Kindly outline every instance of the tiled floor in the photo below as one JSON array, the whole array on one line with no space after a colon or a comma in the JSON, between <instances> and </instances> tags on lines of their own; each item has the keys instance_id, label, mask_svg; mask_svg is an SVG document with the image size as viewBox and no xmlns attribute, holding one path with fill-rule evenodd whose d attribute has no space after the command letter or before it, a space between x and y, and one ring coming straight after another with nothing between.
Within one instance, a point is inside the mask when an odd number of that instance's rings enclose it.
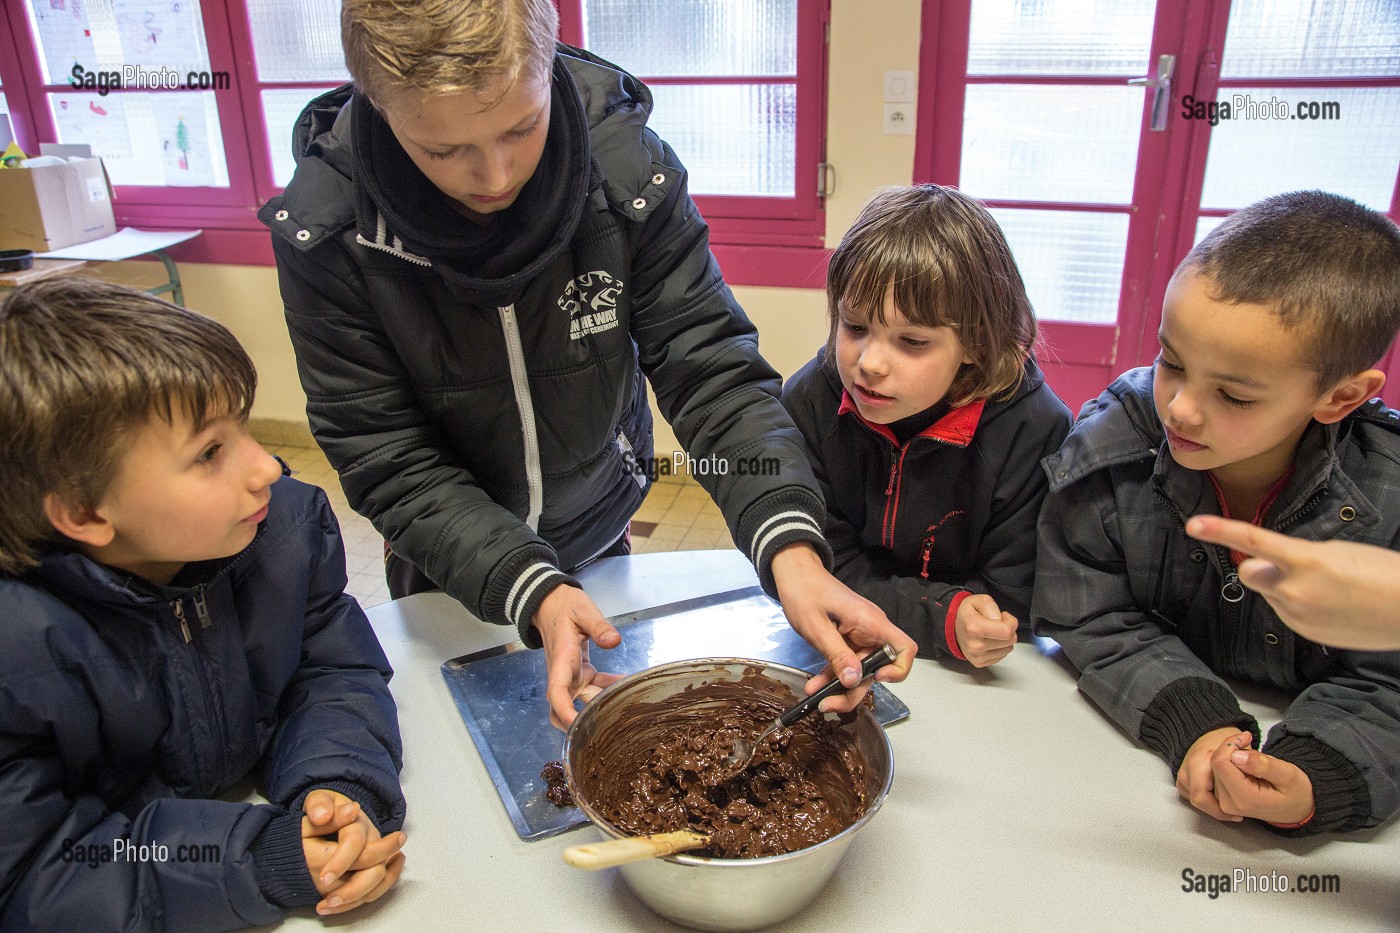
<instances>
[{"instance_id":1,"label":"tiled floor","mask_svg":"<svg viewBox=\"0 0 1400 933\"><path fill-rule=\"evenodd\" d=\"M722 548L734 547L732 538L718 509L708 495L691 478L668 476L659 479L632 521L632 548L634 553ZM266 445L268 450L284 459L301 480L324 488L339 520L346 549L348 580L347 592L356 597L365 608L387 601L389 596L383 573L383 540L368 521L350 509L335 473L318 448Z\"/></svg>"}]
</instances>

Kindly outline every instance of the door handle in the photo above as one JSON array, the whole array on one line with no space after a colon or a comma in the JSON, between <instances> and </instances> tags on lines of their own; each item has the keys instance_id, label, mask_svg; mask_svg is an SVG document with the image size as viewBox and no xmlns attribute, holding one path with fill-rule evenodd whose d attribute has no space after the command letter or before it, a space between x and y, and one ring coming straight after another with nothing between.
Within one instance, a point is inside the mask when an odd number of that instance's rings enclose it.
<instances>
[{"instance_id":1,"label":"door handle","mask_svg":"<svg viewBox=\"0 0 1400 933\"><path fill-rule=\"evenodd\" d=\"M1170 105L1172 78L1177 56L1169 54L1161 54L1158 59L1157 74L1155 78L1146 77L1129 79L1127 85L1154 89L1151 119L1149 129L1155 132L1160 132L1166 129L1168 110Z\"/></svg>"}]
</instances>

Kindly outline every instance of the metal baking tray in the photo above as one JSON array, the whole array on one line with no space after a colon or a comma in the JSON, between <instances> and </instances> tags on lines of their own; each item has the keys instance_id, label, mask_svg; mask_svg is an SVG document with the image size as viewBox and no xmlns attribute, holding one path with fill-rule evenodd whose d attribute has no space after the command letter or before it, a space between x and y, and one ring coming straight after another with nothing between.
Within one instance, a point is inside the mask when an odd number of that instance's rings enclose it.
<instances>
[{"instance_id":1,"label":"metal baking tray","mask_svg":"<svg viewBox=\"0 0 1400 933\"><path fill-rule=\"evenodd\" d=\"M576 807L557 808L545 798L540 771L546 762L561 759L564 734L550 724L545 693L545 656L517 642L445 661L440 670L518 834L526 841L553 836L589 821ZM620 647L610 650L591 649L590 658L599 670L626 675L671 661L707 657L744 657L773 661L816 672L826 661L791 629L779 606L756 586L665 605L611 618L623 637ZM882 684L875 685L875 715L885 726L909 717L909 709Z\"/></svg>"}]
</instances>

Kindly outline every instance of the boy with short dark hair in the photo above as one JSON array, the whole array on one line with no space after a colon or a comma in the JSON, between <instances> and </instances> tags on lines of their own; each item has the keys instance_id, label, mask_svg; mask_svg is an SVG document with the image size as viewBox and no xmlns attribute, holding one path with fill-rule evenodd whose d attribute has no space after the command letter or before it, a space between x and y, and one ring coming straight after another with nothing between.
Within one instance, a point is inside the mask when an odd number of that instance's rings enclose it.
<instances>
[{"instance_id":1,"label":"boy with short dark hair","mask_svg":"<svg viewBox=\"0 0 1400 933\"><path fill-rule=\"evenodd\" d=\"M0 507L0 814L7 831L0 843L0 929L224 929L275 922L286 908L316 904L321 914L343 913L380 896L396 881L403 863L401 747L387 661L360 607L345 592L344 556L336 522L322 491L291 479L245 430L257 379L251 362L228 330L212 320L144 294L103 282L64 278L18 288L0 307L0 469L6 488ZM269 805L217 800L257 765Z\"/></svg>"},{"instance_id":2,"label":"boy with short dark hair","mask_svg":"<svg viewBox=\"0 0 1400 933\"><path fill-rule=\"evenodd\" d=\"M1159 338L1161 353L1152 367L1128 371L1085 408L1064 446L1044 462L1051 486L1040 520L1037 578L1031 614L1039 633L1056 638L1081 673L1080 687L1124 729L1168 760L1183 798L1218 820L1255 818L1290 836L1373 827L1400 809L1400 653L1339 650L1308 641L1285 626L1265 599L1241 586L1236 568L1245 555L1192 540L1185 532L1186 518L1201 513L1239 518L1304 539L1351 541L1400 548L1400 416L1372 398L1385 380L1371 365L1384 354L1400 326L1400 231L1385 217L1339 196L1313 191L1273 196L1229 217L1186 256L1167 289ZM1299 692L1259 752L1260 732L1221 675Z\"/></svg>"}]
</instances>

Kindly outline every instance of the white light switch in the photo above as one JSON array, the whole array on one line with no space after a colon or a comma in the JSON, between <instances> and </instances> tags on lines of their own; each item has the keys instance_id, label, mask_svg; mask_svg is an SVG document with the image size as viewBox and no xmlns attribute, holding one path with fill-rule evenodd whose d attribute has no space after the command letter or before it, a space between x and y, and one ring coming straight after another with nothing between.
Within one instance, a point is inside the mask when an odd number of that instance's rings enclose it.
<instances>
[{"instance_id":1,"label":"white light switch","mask_svg":"<svg viewBox=\"0 0 1400 933\"><path fill-rule=\"evenodd\" d=\"M884 103L883 108L883 135L912 135L914 131L914 111L912 105L897 103Z\"/></svg>"},{"instance_id":2,"label":"white light switch","mask_svg":"<svg viewBox=\"0 0 1400 933\"><path fill-rule=\"evenodd\" d=\"M915 101L915 71L884 71L884 91L883 100L888 103L911 103Z\"/></svg>"}]
</instances>

